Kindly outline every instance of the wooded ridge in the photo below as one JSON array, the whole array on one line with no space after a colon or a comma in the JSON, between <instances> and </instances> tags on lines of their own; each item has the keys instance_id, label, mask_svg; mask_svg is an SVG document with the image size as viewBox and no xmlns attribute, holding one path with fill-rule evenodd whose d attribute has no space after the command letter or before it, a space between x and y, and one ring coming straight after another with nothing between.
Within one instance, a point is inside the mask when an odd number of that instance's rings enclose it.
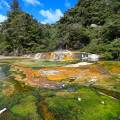
<instances>
[{"instance_id":1,"label":"wooded ridge","mask_svg":"<svg viewBox=\"0 0 120 120\"><path fill-rule=\"evenodd\" d=\"M44 25L40 23L27 13L26 13L20 9L19 4L17 0L13 0L13 2L11 6L11 9L8 14L8 19L2 23L1 22L0 31L0 54L5 55L22 55L27 53L31 53L44 52L53 51L59 49L78 50L88 52L95 53L99 54L106 59L113 60L120 60L120 1L118 0L79 0L76 6L73 8L67 11L64 15L56 24L50 25Z\"/></svg>"}]
</instances>

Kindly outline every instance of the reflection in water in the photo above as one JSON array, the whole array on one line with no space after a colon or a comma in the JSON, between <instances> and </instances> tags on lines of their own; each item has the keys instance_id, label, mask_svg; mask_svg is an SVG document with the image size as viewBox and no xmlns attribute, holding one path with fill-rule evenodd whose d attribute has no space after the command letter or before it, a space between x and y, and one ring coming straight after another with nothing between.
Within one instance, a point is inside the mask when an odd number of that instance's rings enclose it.
<instances>
[{"instance_id":1,"label":"reflection in water","mask_svg":"<svg viewBox=\"0 0 120 120\"><path fill-rule=\"evenodd\" d=\"M8 75L8 74L10 67L11 66L4 64L6 65L0 65L0 80L4 80Z\"/></svg>"}]
</instances>

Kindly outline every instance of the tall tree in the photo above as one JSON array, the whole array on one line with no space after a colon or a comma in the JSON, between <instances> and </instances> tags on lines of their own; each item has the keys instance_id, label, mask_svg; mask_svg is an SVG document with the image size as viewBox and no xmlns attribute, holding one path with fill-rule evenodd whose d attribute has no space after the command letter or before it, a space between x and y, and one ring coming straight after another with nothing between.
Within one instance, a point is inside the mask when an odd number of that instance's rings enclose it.
<instances>
[{"instance_id":1,"label":"tall tree","mask_svg":"<svg viewBox=\"0 0 120 120\"><path fill-rule=\"evenodd\" d=\"M20 8L18 0L13 0L13 1L11 5L11 10L15 11L20 10Z\"/></svg>"},{"instance_id":2,"label":"tall tree","mask_svg":"<svg viewBox=\"0 0 120 120\"><path fill-rule=\"evenodd\" d=\"M12 6L12 10L9 12L7 21L4 22L2 26L2 33L4 34L5 38L5 39L10 46L9 49L9 51L15 55L20 55L29 51L32 51L32 49L36 44L40 45L41 43L42 30L40 24L35 20L28 14L24 12L19 9L19 4L17 0L13 0Z\"/></svg>"}]
</instances>

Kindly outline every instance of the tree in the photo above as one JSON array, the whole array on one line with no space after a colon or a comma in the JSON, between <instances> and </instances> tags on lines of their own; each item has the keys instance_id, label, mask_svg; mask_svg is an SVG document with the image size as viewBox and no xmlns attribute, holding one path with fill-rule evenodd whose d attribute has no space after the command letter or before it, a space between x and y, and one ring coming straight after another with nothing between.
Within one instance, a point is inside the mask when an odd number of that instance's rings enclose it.
<instances>
[{"instance_id":1,"label":"tree","mask_svg":"<svg viewBox=\"0 0 120 120\"><path fill-rule=\"evenodd\" d=\"M112 24L114 25L109 25L105 30L104 28L103 37L103 42L110 42L114 40L115 39L120 38L120 24Z\"/></svg>"},{"instance_id":2,"label":"tree","mask_svg":"<svg viewBox=\"0 0 120 120\"><path fill-rule=\"evenodd\" d=\"M10 46L7 42L6 40L5 42L5 36L4 35L0 33L0 54L3 53L4 54L8 53L8 49Z\"/></svg>"},{"instance_id":3,"label":"tree","mask_svg":"<svg viewBox=\"0 0 120 120\"><path fill-rule=\"evenodd\" d=\"M78 50L84 47L90 43L90 38L84 33L78 29L74 30L70 30L68 34L67 32L68 36L67 39L68 41L67 40L66 45L69 49L70 48L74 50Z\"/></svg>"},{"instance_id":4,"label":"tree","mask_svg":"<svg viewBox=\"0 0 120 120\"><path fill-rule=\"evenodd\" d=\"M61 26L63 27L59 29L61 29L59 32L59 39L60 43L59 41L60 44L58 45L62 46L60 47L64 49L79 50L84 47L90 43L90 39L87 34L86 34L84 30L82 32L82 28L76 28L75 26L75 28L72 26L73 27L69 26L69 27L65 25L66 26Z\"/></svg>"},{"instance_id":5,"label":"tree","mask_svg":"<svg viewBox=\"0 0 120 120\"><path fill-rule=\"evenodd\" d=\"M39 44L41 43L42 31L41 25L28 14L23 12L19 9L19 5L17 1L18 0L14 0L12 4L12 11L10 11L8 15L8 19L2 24L2 34L4 34L5 38L5 39L7 42L11 47L9 50L11 50L9 51L15 55L20 55L30 51L32 51L32 47L34 47L34 45Z\"/></svg>"},{"instance_id":6,"label":"tree","mask_svg":"<svg viewBox=\"0 0 120 120\"><path fill-rule=\"evenodd\" d=\"M19 5L18 0L13 0L12 4L11 5L11 10L14 11L19 11L20 9Z\"/></svg>"},{"instance_id":7,"label":"tree","mask_svg":"<svg viewBox=\"0 0 120 120\"><path fill-rule=\"evenodd\" d=\"M119 60L119 56L120 50L119 52L120 30L120 0L78 0L78 4L73 8L68 10L65 14L60 20L60 21L53 25L42 25L32 18L32 16L22 11L20 8L18 0L13 0L11 7L11 10L8 14L8 19L4 22L2 23L1 32L2 36L0 40L0 52L7 51L11 54L18 55L31 52L32 53L48 51L52 51L58 49L63 49L80 50L100 54L102 54L108 58L111 59ZM91 24L95 24L95 27L92 27Z\"/></svg>"}]
</instances>

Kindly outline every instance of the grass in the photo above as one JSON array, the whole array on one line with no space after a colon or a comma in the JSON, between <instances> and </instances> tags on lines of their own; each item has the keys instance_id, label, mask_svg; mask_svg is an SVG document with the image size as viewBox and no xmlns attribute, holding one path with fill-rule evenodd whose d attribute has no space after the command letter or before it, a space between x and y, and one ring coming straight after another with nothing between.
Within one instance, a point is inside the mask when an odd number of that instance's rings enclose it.
<instances>
[{"instance_id":1,"label":"grass","mask_svg":"<svg viewBox=\"0 0 120 120\"><path fill-rule=\"evenodd\" d=\"M40 89L32 90L32 92L21 92L11 96L12 97L2 97L1 102L4 102L4 106L0 108L2 109L5 105L9 105L9 109L13 114L13 115L18 117L22 119L23 120L27 120L24 118L29 118L29 114L31 116L31 120L34 118L36 119L34 120L39 120L37 109L38 107L36 103L39 102L40 98L38 101L38 96L41 96L46 104L46 106L48 110L51 114L55 116L55 120L101 120L110 120L110 119L118 116L120 112L120 101L118 100L113 99L107 96L100 95L95 91L89 88L85 87L80 87L75 85L71 85L62 90L58 90ZM68 88L70 87L70 88L74 87L73 88L75 87L75 91L73 92L68 92ZM82 101L78 101L78 97L79 97L83 100ZM100 103L104 100L105 104ZM49 114L43 114L46 115L51 115ZM9 120L9 117L6 119ZM60 94L58 93L62 93L62 95ZM35 96L31 95L34 94Z\"/></svg>"},{"instance_id":2,"label":"grass","mask_svg":"<svg viewBox=\"0 0 120 120\"><path fill-rule=\"evenodd\" d=\"M119 100L115 100L110 98L106 96L102 96L97 94L96 92L91 90L87 88L80 88L77 92L80 94L75 94L73 98L73 96L57 96L46 98L46 102L48 105L49 110L53 112L58 120L92 120L110 120L110 118L113 118L118 116L120 112L119 107L120 109L120 104ZM83 100L80 102L78 101L78 97L79 97ZM104 101L105 103L104 105L100 102Z\"/></svg>"},{"instance_id":3,"label":"grass","mask_svg":"<svg viewBox=\"0 0 120 120\"><path fill-rule=\"evenodd\" d=\"M37 110L37 108L35 104L36 100L37 99L33 96L32 95L28 96L22 99L19 104L16 105L11 108L11 112L20 116L23 116L24 117L31 114L36 114Z\"/></svg>"},{"instance_id":4,"label":"grass","mask_svg":"<svg viewBox=\"0 0 120 120\"><path fill-rule=\"evenodd\" d=\"M111 87L116 90L120 90L120 84L115 84Z\"/></svg>"},{"instance_id":5,"label":"grass","mask_svg":"<svg viewBox=\"0 0 120 120\"><path fill-rule=\"evenodd\" d=\"M97 83L97 81L95 85L106 88L107 89L114 90L120 92L120 78L119 74L111 74L108 78L104 78L100 81Z\"/></svg>"}]
</instances>

